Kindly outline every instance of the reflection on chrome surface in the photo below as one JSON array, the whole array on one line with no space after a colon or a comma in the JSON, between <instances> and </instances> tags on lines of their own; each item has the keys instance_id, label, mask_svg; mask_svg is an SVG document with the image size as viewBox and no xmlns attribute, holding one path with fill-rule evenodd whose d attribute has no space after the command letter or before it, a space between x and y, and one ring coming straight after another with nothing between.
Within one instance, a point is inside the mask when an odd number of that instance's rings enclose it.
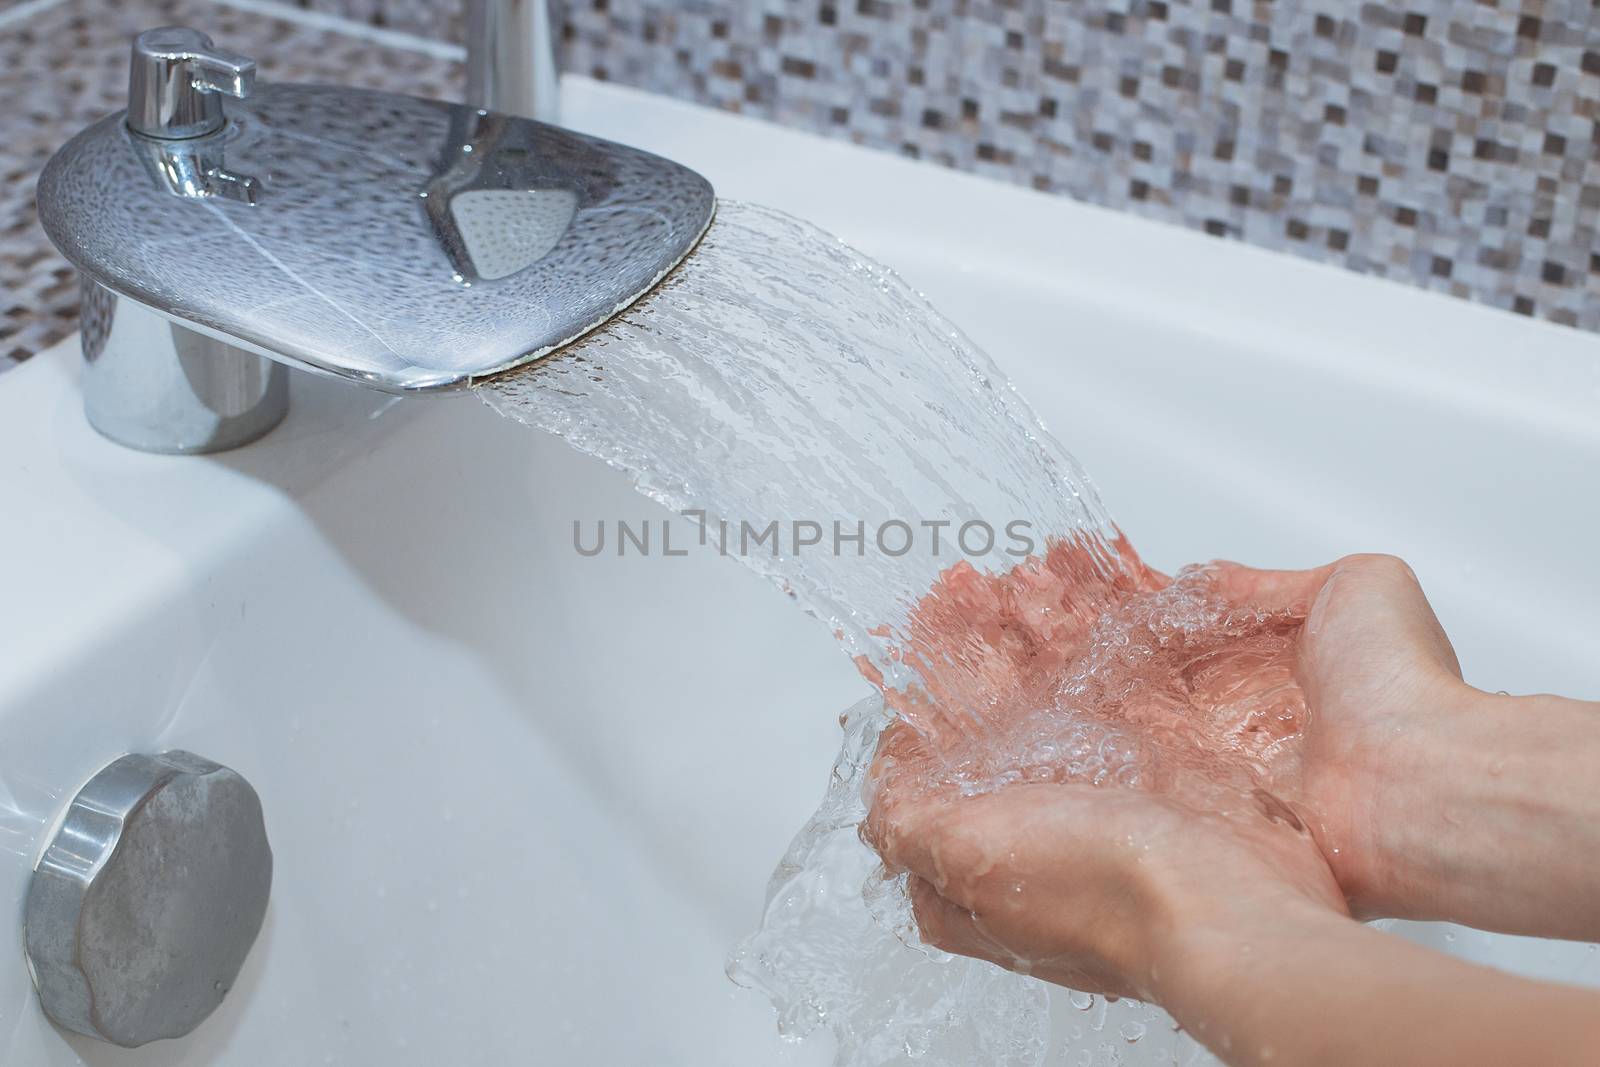
<instances>
[{"instance_id":1,"label":"reflection on chrome surface","mask_svg":"<svg viewBox=\"0 0 1600 1067\"><path fill-rule=\"evenodd\" d=\"M460 111L452 116L453 132L438 174L425 191L428 217L462 284L508 277L540 261L554 250L571 227L579 207L577 176L539 151L539 127L500 114Z\"/></svg>"}]
</instances>

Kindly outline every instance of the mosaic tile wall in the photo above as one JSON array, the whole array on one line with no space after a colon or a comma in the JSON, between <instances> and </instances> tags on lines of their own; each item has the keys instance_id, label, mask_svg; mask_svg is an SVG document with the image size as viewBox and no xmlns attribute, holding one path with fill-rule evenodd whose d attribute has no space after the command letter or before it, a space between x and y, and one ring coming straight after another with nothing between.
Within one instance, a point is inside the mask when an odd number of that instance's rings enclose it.
<instances>
[{"instance_id":1,"label":"mosaic tile wall","mask_svg":"<svg viewBox=\"0 0 1600 1067\"><path fill-rule=\"evenodd\" d=\"M1600 140L1600 40L1590 3L1421 1L1408 7L1322 2L916 3L666 5L597 0L573 16L572 67L626 82L748 111L957 167L1585 327L1599 329Z\"/></svg>"},{"instance_id":2,"label":"mosaic tile wall","mask_svg":"<svg viewBox=\"0 0 1600 1067\"><path fill-rule=\"evenodd\" d=\"M572 70L796 126L1584 328L1600 330L1600 17L1592 0L1415 0L1398 4L1289 0L573 0L567 6L566 65ZM459 3L418 0L287 0L451 39L460 37Z\"/></svg>"},{"instance_id":3,"label":"mosaic tile wall","mask_svg":"<svg viewBox=\"0 0 1600 1067\"><path fill-rule=\"evenodd\" d=\"M1572 325L1600 330L1600 3L1589 0L1414 0L1400 5L1306 0L567 0L564 40L567 69L772 120ZM258 55L271 76L314 76L455 96L458 74L438 60L196 0L62 0L48 11L6 23L8 0L0 0L0 81L13 105L0 115L0 290L0 366L71 327L69 276L44 246L30 215L31 178L60 135L118 101L127 34L154 21L196 21ZM462 0L278 0L286 18L304 8L403 33L460 40Z\"/></svg>"}]
</instances>

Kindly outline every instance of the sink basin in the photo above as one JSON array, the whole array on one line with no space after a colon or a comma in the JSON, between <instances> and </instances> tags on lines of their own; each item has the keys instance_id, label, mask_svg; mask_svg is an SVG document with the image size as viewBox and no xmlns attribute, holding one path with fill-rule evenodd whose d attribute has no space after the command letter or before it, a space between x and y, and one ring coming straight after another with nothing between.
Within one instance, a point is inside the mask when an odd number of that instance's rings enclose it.
<instances>
[{"instance_id":1,"label":"sink basin","mask_svg":"<svg viewBox=\"0 0 1600 1067\"><path fill-rule=\"evenodd\" d=\"M38 1065L531 1062L732 1065L827 1062L826 1045L782 1045L765 1002L722 977L725 950L756 923L769 868L820 797L839 736L835 716L867 691L827 633L756 576L706 550L678 559L579 555L572 524L665 517L614 472L463 398L403 399L297 374L288 421L258 444L213 457L161 458L101 440L80 413L75 341L0 377L0 891L15 918L54 813L92 773L122 752L185 748L238 769L260 793L277 864L264 933L219 1012L190 1037L128 1052L59 1033L41 1015L28 983L16 919L0 928L0 1061ZM757 200L808 218L902 271L994 356L1098 482L1125 531L1157 567L1220 555L1272 566L1313 565L1354 550L1396 551L1417 567L1475 685L1600 698L1600 574L1592 549L1600 520L1600 338L731 116L574 79L563 95L571 126L683 161L729 197ZM1580 946L1417 927L1404 933L1524 973L1600 984L1600 959Z\"/></svg>"}]
</instances>

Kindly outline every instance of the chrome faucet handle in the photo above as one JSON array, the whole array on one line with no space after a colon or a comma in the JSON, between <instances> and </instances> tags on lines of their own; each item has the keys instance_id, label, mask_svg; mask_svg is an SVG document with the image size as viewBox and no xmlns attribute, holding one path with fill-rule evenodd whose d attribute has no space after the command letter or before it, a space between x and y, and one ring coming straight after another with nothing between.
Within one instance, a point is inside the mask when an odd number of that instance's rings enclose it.
<instances>
[{"instance_id":1,"label":"chrome faucet handle","mask_svg":"<svg viewBox=\"0 0 1600 1067\"><path fill-rule=\"evenodd\" d=\"M256 67L254 59L216 47L209 36L189 28L172 26L143 31L133 40L127 125L137 134L158 139L184 139L220 132L226 123L222 95L245 98L253 89Z\"/></svg>"}]
</instances>

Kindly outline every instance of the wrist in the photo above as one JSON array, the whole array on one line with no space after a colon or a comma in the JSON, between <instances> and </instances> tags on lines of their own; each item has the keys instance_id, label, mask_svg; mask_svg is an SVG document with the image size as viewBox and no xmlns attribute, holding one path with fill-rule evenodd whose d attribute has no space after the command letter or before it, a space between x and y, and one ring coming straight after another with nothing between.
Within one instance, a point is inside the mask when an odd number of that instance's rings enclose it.
<instances>
[{"instance_id":1,"label":"wrist","mask_svg":"<svg viewBox=\"0 0 1600 1067\"><path fill-rule=\"evenodd\" d=\"M1439 858L1458 851L1457 832L1462 820L1472 818L1471 799L1465 787L1481 782L1485 774L1485 726L1506 714L1496 703L1505 699L1482 692L1453 677L1438 680L1416 714L1386 730L1387 736L1372 738L1370 748L1350 761L1344 801L1349 823L1329 842L1330 864L1357 917L1434 918L1441 880L1447 873Z\"/></svg>"},{"instance_id":2,"label":"wrist","mask_svg":"<svg viewBox=\"0 0 1600 1067\"><path fill-rule=\"evenodd\" d=\"M1305 849L1321 876L1285 868L1273 870L1274 877L1262 877L1259 870L1247 869L1237 877L1226 875L1216 880L1192 869L1168 868L1155 856L1140 866L1146 874L1131 895L1140 901L1139 936L1129 939L1121 970L1137 988L1136 997L1164 1004L1196 980L1221 968L1250 962L1239 958L1241 948L1246 958L1264 937L1291 937L1314 926L1350 921L1343 902L1313 850Z\"/></svg>"},{"instance_id":3,"label":"wrist","mask_svg":"<svg viewBox=\"0 0 1600 1067\"><path fill-rule=\"evenodd\" d=\"M1516 932L1549 933L1537 919L1516 917L1542 895L1572 882L1560 855L1594 842L1598 798L1589 771L1600 752L1600 707L1556 697L1492 695L1457 682L1428 704L1429 712L1395 733L1355 787L1363 792L1355 808L1362 822L1351 835L1349 853L1336 856L1335 873L1357 916L1453 921Z\"/></svg>"},{"instance_id":4,"label":"wrist","mask_svg":"<svg viewBox=\"0 0 1600 1067\"><path fill-rule=\"evenodd\" d=\"M1296 894L1288 893L1273 901L1244 900L1172 923L1157 941L1149 966L1151 980L1147 998L1161 1005L1198 1038L1208 1040L1203 1028L1215 1010L1219 991L1235 987L1241 975L1269 965L1278 954L1297 952L1354 923L1349 917Z\"/></svg>"}]
</instances>

